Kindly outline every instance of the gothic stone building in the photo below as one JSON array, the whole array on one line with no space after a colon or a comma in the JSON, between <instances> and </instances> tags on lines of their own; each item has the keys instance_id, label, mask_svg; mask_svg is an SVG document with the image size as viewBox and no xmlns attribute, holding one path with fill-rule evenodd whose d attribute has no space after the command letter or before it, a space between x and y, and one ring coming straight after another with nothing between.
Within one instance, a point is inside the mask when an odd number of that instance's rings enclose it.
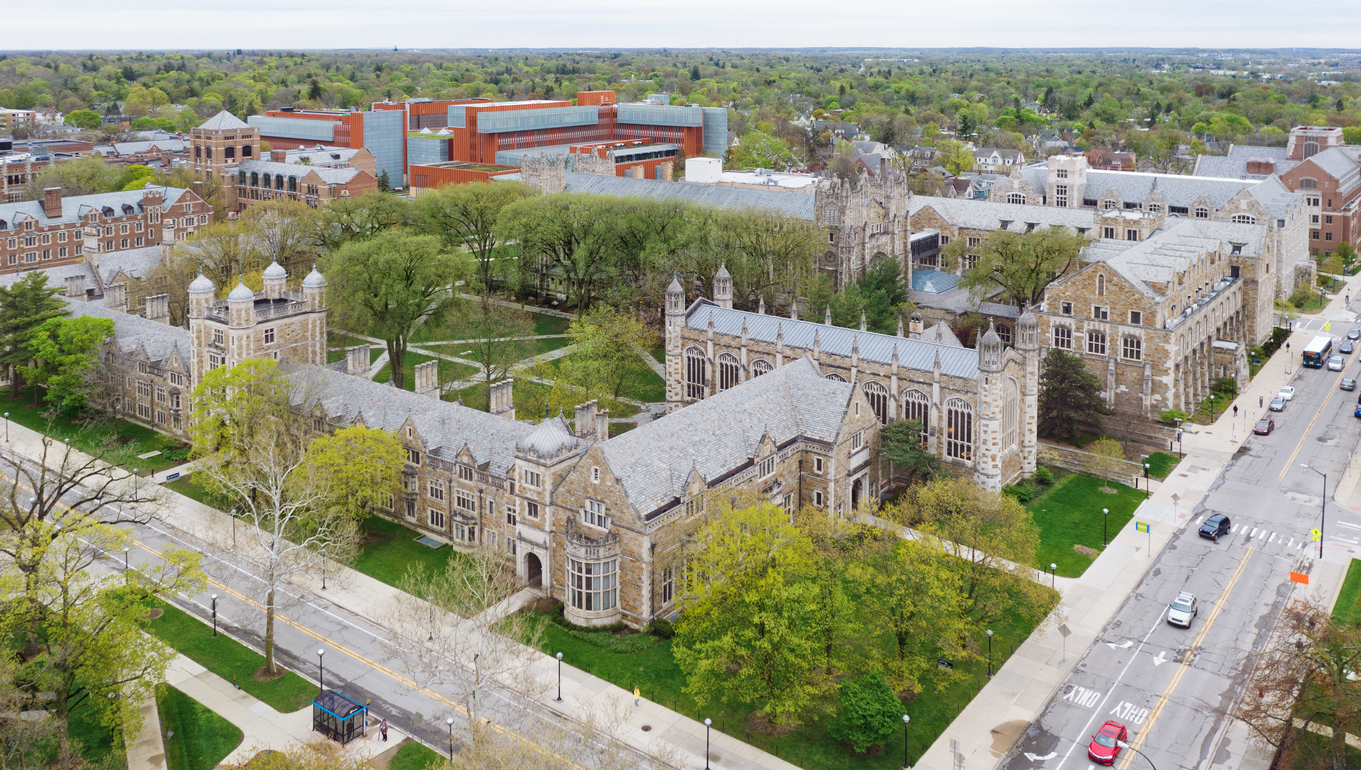
<instances>
[{"instance_id":1,"label":"gothic stone building","mask_svg":"<svg viewBox=\"0 0 1361 770\"><path fill-rule=\"evenodd\" d=\"M1035 472L1037 403L1040 356L1036 316L1026 312L1019 316L1015 347L1005 347L993 328L982 337L977 350L952 345L733 310L731 280L723 270L715 279L715 300L697 299L687 307L683 290L677 280L666 291L666 383L669 408L684 414L691 406L758 381L790 363L810 356L827 379L849 383L865 397L879 424L912 418L924 424L923 442L952 469L972 474L980 485L991 491ZM866 469L862 480L854 471L850 488L829 488L822 503L842 511L854 508L865 494L876 495L882 490L883 472ZM913 318L914 333L920 329L920 318Z\"/></svg>"}]
</instances>

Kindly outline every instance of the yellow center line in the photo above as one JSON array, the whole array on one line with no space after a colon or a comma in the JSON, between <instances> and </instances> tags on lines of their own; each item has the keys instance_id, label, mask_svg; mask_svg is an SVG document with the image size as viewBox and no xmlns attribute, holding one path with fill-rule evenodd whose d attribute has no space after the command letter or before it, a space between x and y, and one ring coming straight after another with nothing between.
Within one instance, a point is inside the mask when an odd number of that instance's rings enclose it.
<instances>
[{"instance_id":1,"label":"yellow center line","mask_svg":"<svg viewBox=\"0 0 1361 770\"><path fill-rule=\"evenodd\" d=\"M1239 579L1254 549L1253 545L1249 546L1241 562L1222 593L1220 598L1196 637L1176 673L1164 691L1140 732L1129 744L1133 750L1139 749L1184 676L1188 670L1203 640L1227 603L1231 590ZM1122 758L1119 770L1127 770L1135 755L1135 751L1131 750Z\"/></svg>"},{"instance_id":2,"label":"yellow center line","mask_svg":"<svg viewBox=\"0 0 1361 770\"><path fill-rule=\"evenodd\" d=\"M1328 397L1325 397L1325 401L1319 408L1316 414L1309 424L1299 442L1280 472L1278 478L1284 478L1287 472L1293 465L1296 457L1307 440L1317 421L1327 407ZM1346 371L1345 365L1343 371L1339 373L1332 386L1330 386L1329 393L1333 391L1345 375Z\"/></svg>"}]
</instances>

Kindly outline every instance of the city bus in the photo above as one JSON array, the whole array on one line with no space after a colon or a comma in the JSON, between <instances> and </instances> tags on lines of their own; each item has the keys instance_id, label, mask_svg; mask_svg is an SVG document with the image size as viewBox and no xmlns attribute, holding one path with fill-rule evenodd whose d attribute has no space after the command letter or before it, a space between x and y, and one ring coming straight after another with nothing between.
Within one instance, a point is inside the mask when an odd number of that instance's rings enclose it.
<instances>
[{"instance_id":1,"label":"city bus","mask_svg":"<svg viewBox=\"0 0 1361 770\"><path fill-rule=\"evenodd\" d=\"M1302 361L1304 366L1315 368L1321 368L1325 365L1332 353L1333 345L1331 337L1327 336L1317 336L1308 344L1303 353Z\"/></svg>"}]
</instances>

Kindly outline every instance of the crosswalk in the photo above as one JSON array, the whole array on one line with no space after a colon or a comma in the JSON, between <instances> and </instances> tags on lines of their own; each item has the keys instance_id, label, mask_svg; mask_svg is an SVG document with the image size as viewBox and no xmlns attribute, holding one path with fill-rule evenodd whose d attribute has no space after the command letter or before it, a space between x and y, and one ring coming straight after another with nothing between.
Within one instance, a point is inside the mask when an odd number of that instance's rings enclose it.
<instances>
[{"instance_id":1,"label":"crosswalk","mask_svg":"<svg viewBox=\"0 0 1361 770\"><path fill-rule=\"evenodd\" d=\"M1253 545L1266 550L1277 550L1289 553L1301 551L1312 543L1307 532L1303 533L1280 531L1264 526L1255 526L1251 523L1240 523L1231 524L1230 537L1238 536L1242 542L1252 541ZM1346 525L1353 528L1340 536L1336 533L1329 534L1328 541L1341 540L1354 544L1361 544L1361 525ZM1202 515L1192 523L1196 531L1208 516Z\"/></svg>"}]
</instances>

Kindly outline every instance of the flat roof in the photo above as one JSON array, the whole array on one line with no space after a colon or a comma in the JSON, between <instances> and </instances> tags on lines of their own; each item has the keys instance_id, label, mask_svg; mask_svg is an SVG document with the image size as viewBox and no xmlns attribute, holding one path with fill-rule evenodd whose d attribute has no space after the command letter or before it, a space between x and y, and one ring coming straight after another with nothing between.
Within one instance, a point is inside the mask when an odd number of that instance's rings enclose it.
<instances>
[{"instance_id":1,"label":"flat roof","mask_svg":"<svg viewBox=\"0 0 1361 770\"><path fill-rule=\"evenodd\" d=\"M815 184L818 177L811 174L799 174L779 172L737 171L723 171L719 178L719 182L736 183L767 186L779 188L792 189L804 188Z\"/></svg>"},{"instance_id":2,"label":"flat roof","mask_svg":"<svg viewBox=\"0 0 1361 770\"><path fill-rule=\"evenodd\" d=\"M412 164L411 168L452 168L487 172L510 171L518 172L520 170L517 166L460 161L446 161L433 163Z\"/></svg>"}]
</instances>

